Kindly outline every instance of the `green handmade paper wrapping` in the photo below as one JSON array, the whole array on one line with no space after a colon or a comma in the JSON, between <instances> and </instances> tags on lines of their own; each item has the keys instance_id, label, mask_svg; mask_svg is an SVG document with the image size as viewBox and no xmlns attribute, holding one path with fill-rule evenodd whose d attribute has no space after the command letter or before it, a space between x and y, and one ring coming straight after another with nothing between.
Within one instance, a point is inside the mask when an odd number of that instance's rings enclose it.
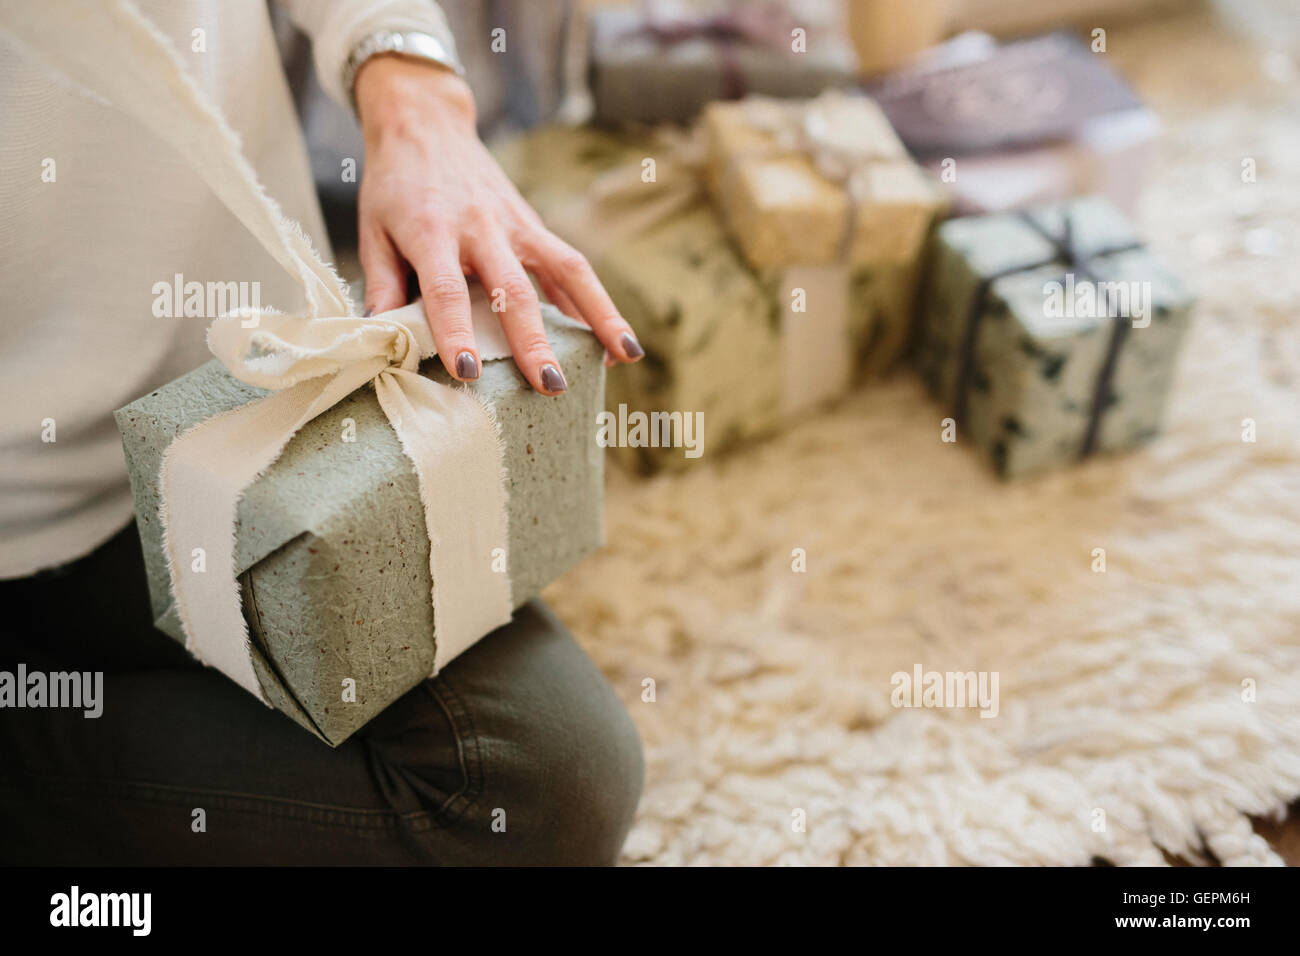
<instances>
[{"instance_id":1,"label":"green handmade paper wrapping","mask_svg":"<svg viewBox=\"0 0 1300 956\"><path fill-rule=\"evenodd\" d=\"M803 21L808 33L806 52L793 52L790 32L783 30L768 44L742 40L730 42L699 35L663 43L645 28L643 14L636 9L604 8L590 14L590 77L596 119L602 122L639 122L690 121L707 102L753 92L782 97L810 97L829 87L849 85L856 80L857 58L852 46L837 31Z\"/></svg>"},{"instance_id":2,"label":"green handmade paper wrapping","mask_svg":"<svg viewBox=\"0 0 1300 956\"><path fill-rule=\"evenodd\" d=\"M615 303L636 330L647 355L644 360L612 377L608 405L616 412L621 404L632 410L703 412L705 451L710 453L774 431L782 421L781 329L775 294L741 264L710 208L700 206L673 217L650 230L614 243L599 260L597 271ZM643 469L687 463L685 448L627 448L622 453Z\"/></svg>"},{"instance_id":3,"label":"green handmade paper wrapping","mask_svg":"<svg viewBox=\"0 0 1300 956\"><path fill-rule=\"evenodd\" d=\"M1006 478L1027 475L1079 459L1084 453L1100 379L1108 383L1091 450L1119 450L1143 443L1158 433L1193 300L1181 282L1140 245L1130 223L1104 199L1088 198L1032 209L1028 214L1049 236L1061 238L1068 213L1076 245L1100 283L1134 283L1150 292L1145 328L1095 310L1089 315L1060 315L1046 290L1074 271L1076 282L1085 278L1059 258L1052 264L1006 274L990 283L973 339L967 339L972 306L982 282L1024 264L1053 259L1055 249L1044 236L1014 214L951 219L939 227L931 243L931 284L924 304L916 358L923 377L949 410L960 408L963 357L971 346L964 412L958 424L958 442L968 440L987 452L995 469ZM1109 361L1117 323L1127 324ZM1098 251L1137 247L1092 258Z\"/></svg>"},{"instance_id":4,"label":"green handmade paper wrapping","mask_svg":"<svg viewBox=\"0 0 1300 956\"><path fill-rule=\"evenodd\" d=\"M278 461L250 487L238 506L236 562L257 675L269 702L334 747L432 672L437 634L432 605L428 536L416 475L368 385L307 424L290 442ZM476 389L500 422L507 473L509 537L508 567L516 608L602 543L603 453L594 440L594 419L603 404L602 348L586 330L552 326L547 330L570 387L561 399L547 398L532 391L510 360L486 361ZM178 433L212 416L266 394L233 378L214 360L116 412L129 470L157 627L181 642L185 640L172 603L157 511L159 467L163 451ZM436 358L422 363L420 372L446 385L452 382ZM343 700L344 679L355 680L355 702Z\"/></svg>"},{"instance_id":5,"label":"green handmade paper wrapping","mask_svg":"<svg viewBox=\"0 0 1300 956\"><path fill-rule=\"evenodd\" d=\"M880 316L910 309L911 275L898 267L852 271L839 266L754 270L744 262L705 195L696 170L673 160L665 145L644 134L547 127L503 145L497 153L517 185L551 228L586 253L618 308L635 328L647 358L611 375L607 401L610 410L703 412L706 455L773 432L795 415L842 394L865 363L876 371L888 366L901 347L907 322L880 323ZM682 448L618 447L617 456L642 470L690 464ZM612 181L629 184L618 189L632 195L662 187L663 198L623 204L600 199L597 192ZM641 184L640 177L644 158L657 158L657 184ZM794 290L806 292L807 312L794 311Z\"/></svg>"}]
</instances>

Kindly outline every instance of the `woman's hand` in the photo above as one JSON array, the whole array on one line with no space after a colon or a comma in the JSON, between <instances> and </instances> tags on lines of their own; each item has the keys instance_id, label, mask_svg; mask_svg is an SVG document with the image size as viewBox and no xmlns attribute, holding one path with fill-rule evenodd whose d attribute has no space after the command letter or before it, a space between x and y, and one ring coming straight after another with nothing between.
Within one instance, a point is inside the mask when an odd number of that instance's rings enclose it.
<instances>
[{"instance_id":1,"label":"woman's hand","mask_svg":"<svg viewBox=\"0 0 1300 956\"><path fill-rule=\"evenodd\" d=\"M526 273L532 272L546 297L564 313L587 322L606 349L607 361L635 361L644 353L583 256L547 230L476 136L474 99L467 85L456 75L431 65L382 54L365 62L357 74L354 87L365 140L366 156L359 203L359 254L366 281L366 309L380 312L405 305L408 271L414 270L438 352L449 374L462 381L477 379L482 367L472 329L466 275L475 274L489 294L504 301L500 319L520 370L536 390L551 396L565 391L566 381L543 328L537 295Z\"/></svg>"}]
</instances>

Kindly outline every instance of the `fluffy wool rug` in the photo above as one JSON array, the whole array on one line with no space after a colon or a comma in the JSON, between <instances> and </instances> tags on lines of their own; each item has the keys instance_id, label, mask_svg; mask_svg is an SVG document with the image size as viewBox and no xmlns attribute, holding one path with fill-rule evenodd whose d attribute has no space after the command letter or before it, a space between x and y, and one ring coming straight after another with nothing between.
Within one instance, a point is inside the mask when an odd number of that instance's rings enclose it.
<instances>
[{"instance_id":1,"label":"fluffy wool rug","mask_svg":"<svg viewBox=\"0 0 1300 956\"><path fill-rule=\"evenodd\" d=\"M941 411L906 370L780 438L672 476L643 481L610 469L607 510L608 546L550 589L547 596L620 691L644 737L648 766L644 800L623 859L656 864L1013 864L1162 863L1165 853L1232 864L1278 862L1246 816L1276 813L1300 794L1300 337L1295 324L1300 292L1300 204L1295 29L1264 3L1236 37L1210 12L1110 31L1108 53L1165 119L1168 131L1139 218L1157 251L1193 281L1201 297L1163 438L1147 449L1018 485L996 482L969 448L940 442ZM892 673L928 670L998 672L999 712L891 707ZM792 550L806 552L806 572L792 571ZM1255 160L1256 183L1240 179L1246 158Z\"/></svg>"}]
</instances>

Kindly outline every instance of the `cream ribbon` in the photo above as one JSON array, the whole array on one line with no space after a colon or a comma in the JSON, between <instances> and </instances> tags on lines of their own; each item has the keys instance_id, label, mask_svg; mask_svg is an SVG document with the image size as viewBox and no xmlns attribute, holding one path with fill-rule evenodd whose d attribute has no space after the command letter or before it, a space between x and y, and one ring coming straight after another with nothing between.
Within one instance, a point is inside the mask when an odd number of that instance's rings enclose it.
<instances>
[{"instance_id":1,"label":"cream ribbon","mask_svg":"<svg viewBox=\"0 0 1300 956\"><path fill-rule=\"evenodd\" d=\"M872 163L897 159L904 153L893 132L846 122L843 113L851 103L849 95L837 90L828 90L805 103L754 96L741 101L746 123L770 137L768 143L727 156L727 173L733 176L740 163L751 158L763 159L793 155L805 156L820 175L842 187L850 199L841 235L839 260L826 264L789 266L782 270L781 302L789 304L791 289L798 287L819 306L815 312L784 311L781 331L784 385L782 396L782 413L792 421L842 393L853 381L850 322L852 268L845 261L855 233L859 206L869 197L868 172Z\"/></svg>"},{"instance_id":2,"label":"cream ribbon","mask_svg":"<svg viewBox=\"0 0 1300 956\"><path fill-rule=\"evenodd\" d=\"M291 438L306 423L369 382L417 474L429 537L436 634L435 672L480 637L510 620L512 605L508 575L492 571L493 549L508 547L504 466L499 433L489 410L468 389L443 386L418 374L418 362L435 354L420 303L367 319L355 315L343 281L321 260L298 225L285 217L262 189L221 112L192 81L167 39L127 0L40 0L0 5L0 28L59 74L134 118L177 150L285 270L300 281L308 309L302 314L244 310L215 319L207 334L210 348L237 379L272 392L265 397L212 418L176 437L164 454L159 488L164 541L174 598L190 651L265 701L250 655L247 626L242 613L234 558L237 505L245 489L275 462ZM510 353L480 294L475 309L482 358L500 358ZM195 571L192 552L204 549L206 569Z\"/></svg>"},{"instance_id":3,"label":"cream ribbon","mask_svg":"<svg viewBox=\"0 0 1300 956\"><path fill-rule=\"evenodd\" d=\"M820 304L816 314L786 311L781 329L784 377L783 413L792 420L841 393L853 380L853 356L849 353L852 268L847 262L858 224L859 209L871 198L870 172L873 164L906 159L905 149L882 115L879 123L861 124L852 95L833 89L803 103L756 96L741 101L747 124L768 135L768 143L728 156L727 171L733 176L740 163L751 158L767 159L792 155L805 156L819 174L844 189L850 199L841 231L837 261L825 264L792 266L783 270L782 302L790 302L790 288L800 287Z\"/></svg>"}]
</instances>

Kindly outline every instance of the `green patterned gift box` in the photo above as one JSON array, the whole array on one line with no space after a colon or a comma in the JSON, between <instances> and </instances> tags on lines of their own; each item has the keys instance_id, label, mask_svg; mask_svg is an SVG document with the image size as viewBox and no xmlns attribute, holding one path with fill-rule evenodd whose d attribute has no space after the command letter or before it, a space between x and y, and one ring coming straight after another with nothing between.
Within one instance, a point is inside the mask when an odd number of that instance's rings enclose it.
<instances>
[{"instance_id":1,"label":"green patterned gift box","mask_svg":"<svg viewBox=\"0 0 1300 956\"><path fill-rule=\"evenodd\" d=\"M1036 473L1101 452L1136 447L1158 434L1181 343L1189 324L1193 299L1180 281L1143 246L1129 222L1105 200L1089 197L1011 214L961 218L942 223L932 239L929 287L923 309L916 359L923 376L956 420L958 442L968 441L985 450L998 474L1010 478Z\"/></svg>"},{"instance_id":2,"label":"green patterned gift box","mask_svg":"<svg viewBox=\"0 0 1300 956\"><path fill-rule=\"evenodd\" d=\"M703 416L703 452L711 454L776 431L785 423L845 392L865 364L883 368L902 345L892 330L883 330L876 317L907 283L896 278L915 269L915 264L853 271L837 263L754 269L742 257L704 189L700 157L691 155L693 144L656 134L550 126L508 143L497 150L504 166L550 228L587 254L617 306L636 330L647 358L610 374L607 403L614 414L661 411ZM641 470L688 465L696 456L681 447L617 447L617 457ZM653 182L642 180L648 158L655 161Z\"/></svg>"}]
</instances>

